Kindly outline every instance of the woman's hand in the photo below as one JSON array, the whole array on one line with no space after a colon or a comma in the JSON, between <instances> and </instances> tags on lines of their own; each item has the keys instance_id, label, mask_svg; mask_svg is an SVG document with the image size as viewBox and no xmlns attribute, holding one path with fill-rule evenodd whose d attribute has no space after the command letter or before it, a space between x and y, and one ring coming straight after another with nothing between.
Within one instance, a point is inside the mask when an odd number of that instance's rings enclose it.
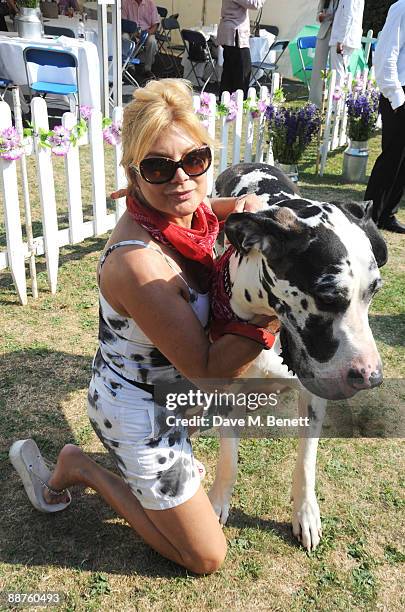
<instances>
[{"instance_id":1,"label":"woman's hand","mask_svg":"<svg viewBox=\"0 0 405 612\"><path fill-rule=\"evenodd\" d=\"M263 209L263 204L259 197L254 194L246 194L237 198L236 199L235 206L233 212L257 212Z\"/></svg>"},{"instance_id":2,"label":"woman's hand","mask_svg":"<svg viewBox=\"0 0 405 612\"><path fill-rule=\"evenodd\" d=\"M127 196L128 195L128 191L127 188L124 188L111 193L110 196L110 197L112 200L116 200Z\"/></svg>"},{"instance_id":3,"label":"woman's hand","mask_svg":"<svg viewBox=\"0 0 405 612\"><path fill-rule=\"evenodd\" d=\"M273 309L274 315L256 315L248 322L259 327L261 327L274 334L278 333L280 326L280 322L275 311Z\"/></svg>"}]
</instances>

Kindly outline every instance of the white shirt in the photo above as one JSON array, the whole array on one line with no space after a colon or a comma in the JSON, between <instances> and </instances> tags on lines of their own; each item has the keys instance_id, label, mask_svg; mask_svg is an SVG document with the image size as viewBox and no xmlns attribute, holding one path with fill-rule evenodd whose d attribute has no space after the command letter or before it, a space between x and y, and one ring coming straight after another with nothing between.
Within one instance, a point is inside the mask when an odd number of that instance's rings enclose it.
<instances>
[{"instance_id":1,"label":"white shirt","mask_svg":"<svg viewBox=\"0 0 405 612\"><path fill-rule=\"evenodd\" d=\"M334 17L330 41L330 46L335 46L339 43L343 43L343 47L348 47L353 49L357 49L361 47L362 30L362 26L364 6L364 0L340 0Z\"/></svg>"},{"instance_id":2,"label":"white shirt","mask_svg":"<svg viewBox=\"0 0 405 612\"><path fill-rule=\"evenodd\" d=\"M374 57L375 74L378 86L385 97L389 99L391 105L394 110L405 103L405 94L402 88L405 84L405 0L400 0L390 7L384 27L379 36Z\"/></svg>"}]
</instances>

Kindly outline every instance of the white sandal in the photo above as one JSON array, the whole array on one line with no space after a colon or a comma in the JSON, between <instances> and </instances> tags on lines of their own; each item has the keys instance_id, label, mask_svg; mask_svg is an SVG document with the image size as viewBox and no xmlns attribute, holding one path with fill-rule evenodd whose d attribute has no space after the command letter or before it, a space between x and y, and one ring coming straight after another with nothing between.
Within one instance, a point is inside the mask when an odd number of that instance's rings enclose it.
<instances>
[{"instance_id":1,"label":"white sandal","mask_svg":"<svg viewBox=\"0 0 405 612\"><path fill-rule=\"evenodd\" d=\"M57 512L63 510L69 506L71 502L71 497L70 492L66 489L59 491L55 491L47 484L51 476L51 472L46 461L42 456L35 441L31 439L15 441L9 450L9 457L11 462L21 479L28 497L33 506L39 511L47 513ZM68 494L69 501L65 503L48 504L43 497L43 490L44 486L51 494L58 496Z\"/></svg>"}]
</instances>

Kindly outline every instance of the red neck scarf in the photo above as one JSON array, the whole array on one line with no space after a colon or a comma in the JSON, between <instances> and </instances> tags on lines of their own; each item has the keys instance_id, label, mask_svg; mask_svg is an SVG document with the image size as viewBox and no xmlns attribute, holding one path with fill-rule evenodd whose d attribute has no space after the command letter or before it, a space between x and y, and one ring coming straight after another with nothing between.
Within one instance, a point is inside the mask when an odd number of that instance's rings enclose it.
<instances>
[{"instance_id":1,"label":"red neck scarf","mask_svg":"<svg viewBox=\"0 0 405 612\"><path fill-rule=\"evenodd\" d=\"M197 262L207 268L210 273L214 269L213 247L219 231L219 223L217 218L210 208L203 202L199 206L194 214L191 228L185 228L169 221L161 214L154 209L143 205L133 197L128 195L126 199L126 206L131 217L145 229L153 238L162 243L173 247L187 259Z\"/></svg>"}]
</instances>

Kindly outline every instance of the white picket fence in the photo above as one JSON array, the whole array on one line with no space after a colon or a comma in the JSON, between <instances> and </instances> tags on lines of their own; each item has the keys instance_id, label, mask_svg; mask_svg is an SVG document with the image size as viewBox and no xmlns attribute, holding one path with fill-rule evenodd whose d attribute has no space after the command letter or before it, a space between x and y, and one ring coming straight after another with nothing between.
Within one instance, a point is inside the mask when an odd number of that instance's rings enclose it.
<instances>
[{"instance_id":1,"label":"white picket fence","mask_svg":"<svg viewBox=\"0 0 405 612\"><path fill-rule=\"evenodd\" d=\"M93 111L89 121L88 132L75 146L71 146L64 160L66 181L66 209L69 220L69 228L59 229L54 179L53 158L50 149L39 146L38 137L34 136L23 157L17 161L9 161L0 158L0 187L3 204L6 234L6 249L0 252L0 270L10 269L19 300L24 305L27 301L26 260L30 261L31 293L36 297L35 257L45 254L48 283L51 293L56 293L58 280L59 248L69 244L77 244L92 236L99 236L112 229L125 209L125 199L117 200L115 212L109 214L106 203L105 168L101 112ZM264 113L254 119L250 112L243 113L243 94L241 90L237 94L237 116L233 122L227 122L225 117L216 117L216 100L214 94L209 97L210 114L208 118L208 131L215 137L219 120L220 142L218 173L228 166L227 154L230 130L233 136L232 165L241 161L265 161L272 164L271 150L266 146ZM37 186L40 198L43 236L33 237L29 231L31 223L30 216L29 187L23 188L26 232L23 232L18 191L17 163L21 166L20 176L24 182L26 175L26 156L35 155L37 171ZM90 221L83 221L82 181L79 157L79 147L84 144L90 144L92 199L93 215ZM45 101L38 97L31 102L32 122L36 128L50 129ZM118 190L126 185L125 175L120 165L121 145L115 145L115 185ZM6 102L0 100L0 129L12 126L11 110ZM270 100L273 92L279 87L279 74L274 77L271 93L265 86L260 89L259 99ZM77 122L74 114L68 112L63 115L62 125L70 129ZM208 173L209 194L213 187L215 159ZM115 121L122 119L122 108L115 108L111 118ZM252 87L248 94L253 106L256 102L256 92ZM228 92L223 92L222 102L228 104L230 96ZM196 110L200 105L200 96L194 96L194 106Z\"/></svg>"},{"instance_id":2,"label":"white picket fence","mask_svg":"<svg viewBox=\"0 0 405 612\"><path fill-rule=\"evenodd\" d=\"M346 101L352 91L353 75L349 73L346 81L340 91L340 97L336 100L336 71L332 70L330 76L326 96L326 110L324 122L324 128L320 151L320 165L319 172L321 176L324 174L328 153L348 143L347 130L348 115ZM363 93L365 91L368 79L374 79L374 68L369 69L365 68L362 72L357 74L356 77L361 77Z\"/></svg>"}]
</instances>

